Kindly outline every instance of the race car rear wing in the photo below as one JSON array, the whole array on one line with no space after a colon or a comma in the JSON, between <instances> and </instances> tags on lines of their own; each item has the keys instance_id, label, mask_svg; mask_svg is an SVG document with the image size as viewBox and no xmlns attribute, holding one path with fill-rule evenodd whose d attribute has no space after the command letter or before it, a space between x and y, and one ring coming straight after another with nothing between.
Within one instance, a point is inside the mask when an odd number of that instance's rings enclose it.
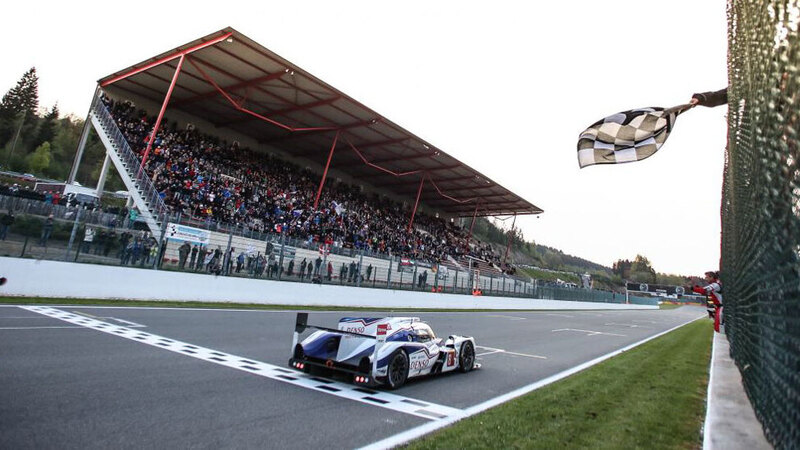
<instances>
[{"instance_id":1,"label":"race car rear wing","mask_svg":"<svg viewBox=\"0 0 800 450\"><path fill-rule=\"evenodd\" d=\"M344 335L349 335L376 340L373 353L373 373L377 370L378 352L380 348L386 340L388 327L388 324L377 324L377 335L375 336L331 328L312 325L308 325L308 313L297 313L295 328L293 335L292 352L297 345L300 338L300 334L309 328Z\"/></svg>"}]
</instances>

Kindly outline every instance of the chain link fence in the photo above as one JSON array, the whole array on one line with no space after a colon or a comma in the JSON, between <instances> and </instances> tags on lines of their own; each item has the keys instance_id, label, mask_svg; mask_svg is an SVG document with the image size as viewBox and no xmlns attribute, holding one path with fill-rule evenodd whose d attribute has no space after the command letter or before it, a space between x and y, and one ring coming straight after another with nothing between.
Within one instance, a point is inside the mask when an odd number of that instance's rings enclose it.
<instances>
[{"instance_id":1,"label":"chain link fence","mask_svg":"<svg viewBox=\"0 0 800 450\"><path fill-rule=\"evenodd\" d=\"M144 269L190 272L218 276L246 277L288 282L311 283L387 289L417 290L434 294L442 293L472 295L477 289L481 295L610 303L626 303L626 295L605 291L554 286L533 279L507 276L483 263L471 268L452 264L436 265L375 253L368 250L294 239L281 234L261 232L246 228L224 228L213 223L193 221L177 214L168 217L159 233L153 235L143 222L131 221L125 210L115 214L72 206L54 205L39 200L0 195L0 222L13 217L7 227L0 228L0 255L95 264L115 265ZM182 238L168 231L169 224L183 225L205 236L203 245ZM657 305L657 299L629 296L628 301L633 304Z\"/></svg>"},{"instance_id":2,"label":"chain link fence","mask_svg":"<svg viewBox=\"0 0 800 450\"><path fill-rule=\"evenodd\" d=\"M731 346L731 352L742 374L745 387L767 437L778 448L800 448L800 173L798 148L800 64L800 43L798 39L799 6L797 0L752 1L728 0L729 42L729 125L723 184L722 219L722 278L724 286L725 327Z\"/></svg>"}]
</instances>

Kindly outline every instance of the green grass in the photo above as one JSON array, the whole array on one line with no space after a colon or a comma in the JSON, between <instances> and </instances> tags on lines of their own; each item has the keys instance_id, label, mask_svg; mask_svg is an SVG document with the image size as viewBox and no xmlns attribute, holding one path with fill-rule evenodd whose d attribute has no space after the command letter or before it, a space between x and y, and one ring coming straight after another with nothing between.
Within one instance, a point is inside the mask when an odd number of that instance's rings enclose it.
<instances>
[{"instance_id":1,"label":"green grass","mask_svg":"<svg viewBox=\"0 0 800 450\"><path fill-rule=\"evenodd\" d=\"M666 335L570 377L472 417L411 444L411 449L502 448L599 448L618 449L622 448L673 449L699 448L701 444L700 434L703 418L713 328L709 321L696 321Z\"/></svg>"}]
</instances>

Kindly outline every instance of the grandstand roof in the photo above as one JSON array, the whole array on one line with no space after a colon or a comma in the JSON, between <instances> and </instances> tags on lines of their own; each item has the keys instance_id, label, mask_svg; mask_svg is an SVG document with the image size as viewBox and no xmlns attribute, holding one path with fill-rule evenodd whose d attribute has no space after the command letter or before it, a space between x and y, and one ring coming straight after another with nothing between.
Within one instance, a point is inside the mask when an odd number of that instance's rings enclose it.
<instances>
[{"instance_id":1,"label":"grandstand roof","mask_svg":"<svg viewBox=\"0 0 800 450\"><path fill-rule=\"evenodd\" d=\"M356 179L415 201L422 175L426 178L419 202L434 209L460 216L472 216L477 206L477 215L540 214L543 210L432 145L233 29L225 28L100 79L98 84L162 104L182 54L186 55L167 110L175 109L252 138L262 144L279 148L288 154L318 162L324 166L335 138L337 143L330 167L350 174Z\"/></svg>"}]
</instances>

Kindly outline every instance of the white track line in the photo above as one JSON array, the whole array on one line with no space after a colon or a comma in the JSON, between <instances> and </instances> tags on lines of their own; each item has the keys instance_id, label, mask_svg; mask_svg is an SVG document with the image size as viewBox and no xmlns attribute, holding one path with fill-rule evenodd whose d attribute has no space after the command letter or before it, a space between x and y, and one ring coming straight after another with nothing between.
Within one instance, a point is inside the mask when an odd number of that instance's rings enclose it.
<instances>
[{"instance_id":1,"label":"white track line","mask_svg":"<svg viewBox=\"0 0 800 450\"><path fill-rule=\"evenodd\" d=\"M427 423L366 446L360 450L366 450L389 449L399 446L432 432L450 425L464 418L469 417L555 382L560 380L638 346L697 320L708 316L703 315L696 318L627 346L541 380L466 409L461 417L454 417L443 420Z\"/></svg>"},{"instance_id":2,"label":"white track line","mask_svg":"<svg viewBox=\"0 0 800 450\"><path fill-rule=\"evenodd\" d=\"M435 421L439 421L463 416L463 410L433 403L330 380L247 358L229 354L167 338L126 327L119 326L80 315L45 306L19 306L24 309L77 325L159 348L260 376L343 398Z\"/></svg>"},{"instance_id":3,"label":"white track line","mask_svg":"<svg viewBox=\"0 0 800 450\"><path fill-rule=\"evenodd\" d=\"M513 316L503 315L489 315L486 317L497 318L504 318L512 320L526 320L526 318L524 317Z\"/></svg>"},{"instance_id":4,"label":"white track line","mask_svg":"<svg viewBox=\"0 0 800 450\"><path fill-rule=\"evenodd\" d=\"M26 330L47 329L85 329L80 326L39 326L37 327L0 327L0 330Z\"/></svg>"},{"instance_id":5,"label":"white track line","mask_svg":"<svg viewBox=\"0 0 800 450\"><path fill-rule=\"evenodd\" d=\"M596 331L580 329L566 328L558 329L552 330L552 332L570 331L587 333L588 336L597 335L606 335L613 336L626 337L626 335L612 333Z\"/></svg>"},{"instance_id":6,"label":"white track line","mask_svg":"<svg viewBox=\"0 0 800 450\"><path fill-rule=\"evenodd\" d=\"M483 356L498 353L502 353L512 355L521 356L539 359L548 359L545 356L528 354L509 351L502 349L495 348L483 346L476 346L474 347L487 350L491 350L488 352L475 355L478 356Z\"/></svg>"},{"instance_id":7,"label":"white track line","mask_svg":"<svg viewBox=\"0 0 800 450\"><path fill-rule=\"evenodd\" d=\"M613 323L606 323L603 325L608 326L621 326L631 328L639 328L652 329L653 327L641 325L633 324L615 323L611 322Z\"/></svg>"}]
</instances>

